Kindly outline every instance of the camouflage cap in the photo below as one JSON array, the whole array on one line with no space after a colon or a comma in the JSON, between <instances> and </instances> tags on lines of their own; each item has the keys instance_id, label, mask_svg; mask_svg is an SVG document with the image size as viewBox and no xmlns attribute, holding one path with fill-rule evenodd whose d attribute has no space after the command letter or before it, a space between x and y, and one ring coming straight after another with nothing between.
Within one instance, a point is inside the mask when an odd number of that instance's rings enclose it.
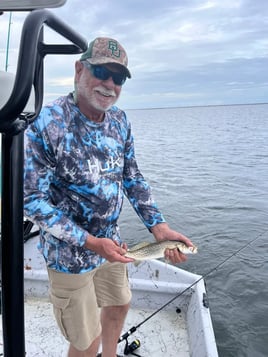
<instances>
[{"instance_id":1,"label":"camouflage cap","mask_svg":"<svg viewBox=\"0 0 268 357\"><path fill-rule=\"evenodd\" d=\"M125 50L119 42L113 39L104 37L98 37L90 43L86 52L85 51L79 60L87 60L91 65L114 63L118 64L123 67L124 71L129 79L131 75L127 67L128 63L128 58Z\"/></svg>"}]
</instances>

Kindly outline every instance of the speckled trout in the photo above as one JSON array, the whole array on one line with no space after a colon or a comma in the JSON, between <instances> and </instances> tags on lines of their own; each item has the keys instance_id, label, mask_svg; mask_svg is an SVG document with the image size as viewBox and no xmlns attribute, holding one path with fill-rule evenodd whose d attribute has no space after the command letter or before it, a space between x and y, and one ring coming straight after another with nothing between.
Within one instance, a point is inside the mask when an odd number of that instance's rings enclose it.
<instances>
[{"instance_id":1,"label":"speckled trout","mask_svg":"<svg viewBox=\"0 0 268 357\"><path fill-rule=\"evenodd\" d=\"M197 246L192 246L188 247L186 244L181 241L167 240L168 241L156 242L152 243L144 242L134 246L127 250L125 257L133 259L137 261L149 260L153 259L164 258L164 253L166 249L177 249L184 254L193 254L197 253Z\"/></svg>"}]
</instances>

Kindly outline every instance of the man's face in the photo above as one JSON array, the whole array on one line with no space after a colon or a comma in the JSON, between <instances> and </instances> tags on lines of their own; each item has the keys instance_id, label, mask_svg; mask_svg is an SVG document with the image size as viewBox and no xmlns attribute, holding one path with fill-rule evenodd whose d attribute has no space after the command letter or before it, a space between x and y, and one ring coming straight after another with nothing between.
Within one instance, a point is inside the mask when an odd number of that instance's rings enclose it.
<instances>
[{"instance_id":1,"label":"man's face","mask_svg":"<svg viewBox=\"0 0 268 357\"><path fill-rule=\"evenodd\" d=\"M121 92L121 86L114 83L114 82L111 76L106 80L102 80L95 77L91 72L88 67L81 62L78 61L76 64L76 72L75 79L77 98L79 107L82 112L88 116L87 112L94 112L103 113L111 107L118 99ZM112 72L118 72L120 71L116 65L112 64L108 64L104 66Z\"/></svg>"}]
</instances>

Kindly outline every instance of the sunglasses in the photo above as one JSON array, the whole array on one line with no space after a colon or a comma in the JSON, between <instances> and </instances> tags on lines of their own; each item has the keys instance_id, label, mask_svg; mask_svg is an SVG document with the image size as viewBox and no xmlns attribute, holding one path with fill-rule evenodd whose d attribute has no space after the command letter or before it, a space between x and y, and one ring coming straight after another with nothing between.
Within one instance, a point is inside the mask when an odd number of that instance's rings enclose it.
<instances>
[{"instance_id":1,"label":"sunglasses","mask_svg":"<svg viewBox=\"0 0 268 357\"><path fill-rule=\"evenodd\" d=\"M104 66L100 65L92 65L85 61L83 61L84 64L94 77L100 80L107 80L111 77L112 77L114 84L117 85L121 86L125 83L126 79L126 75L121 73L113 72L108 69Z\"/></svg>"}]
</instances>

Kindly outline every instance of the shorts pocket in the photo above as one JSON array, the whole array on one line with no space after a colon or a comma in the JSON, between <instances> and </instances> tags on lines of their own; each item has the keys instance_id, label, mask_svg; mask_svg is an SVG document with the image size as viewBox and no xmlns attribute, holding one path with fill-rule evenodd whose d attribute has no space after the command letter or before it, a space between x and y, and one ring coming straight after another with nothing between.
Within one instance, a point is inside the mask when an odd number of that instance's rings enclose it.
<instances>
[{"instance_id":1,"label":"shorts pocket","mask_svg":"<svg viewBox=\"0 0 268 357\"><path fill-rule=\"evenodd\" d=\"M54 307L64 310L69 304L70 300L70 298L62 297L58 297L54 295L51 292L50 297L51 301Z\"/></svg>"},{"instance_id":2,"label":"shorts pocket","mask_svg":"<svg viewBox=\"0 0 268 357\"><path fill-rule=\"evenodd\" d=\"M54 314L58 325L63 335L68 340L68 336L67 331L65 327L65 320L68 315L68 313L66 313L66 311L70 304L70 298L62 297L58 297L51 293L50 294L50 298L51 302L53 305Z\"/></svg>"}]
</instances>

